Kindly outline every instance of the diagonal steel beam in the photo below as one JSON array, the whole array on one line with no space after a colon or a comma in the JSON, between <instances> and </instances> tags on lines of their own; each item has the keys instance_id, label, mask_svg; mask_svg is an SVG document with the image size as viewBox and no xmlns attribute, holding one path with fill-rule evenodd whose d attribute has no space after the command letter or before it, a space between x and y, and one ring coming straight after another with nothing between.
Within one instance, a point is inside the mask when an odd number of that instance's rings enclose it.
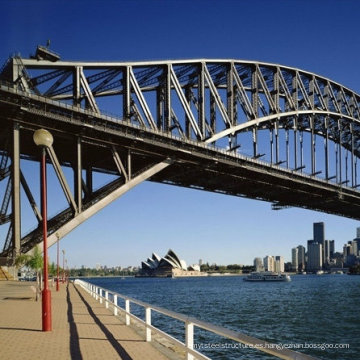
<instances>
[{"instance_id":1,"label":"diagonal steel beam","mask_svg":"<svg viewBox=\"0 0 360 360\"><path fill-rule=\"evenodd\" d=\"M132 68L129 68L129 76L130 82L133 88L143 110L146 118L150 126L153 130L157 130L156 124L153 118L150 110L148 106L140 88L138 84L134 73L133 72Z\"/></svg>"},{"instance_id":2,"label":"diagonal steel beam","mask_svg":"<svg viewBox=\"0 0 360 360\"><path fill-rule=\"evenodd\" d=\"M47 150L55 171L68 202L75 212L78 212L78 208L75 202L74 198L72 194L69 186L67 182L64 174L61 167L54 150L53 147L49 147L51 148L47 148Z\"/></svg>"},{"instance_id":3,"label":"diagonal steel beam","mask_svg":"<svg viewBox=\"0 0 360 360\"><path fill-rule=\"evenodd\" d=\"M80 68L80 81L82 88L83 88L90 105L90 106L94 112L99 113L100 113L94 97L92 93L91 89L88 83L85 75L82 68Z\"/></svg>"},{"instance_id":4,"label":"diagonal steel beam","mask_svg":"<svg viewBox=\"0 0 360 360\"><path fill-rule=\"evenodd\" d=\"M28 185L24 176L22 172L20 170L20 181L26 195L32 208L37 219L39 223L42 221L42 216L40 211L36 203Z\"/></svg>"},{"instance_id":5,"label":"diagonal steel beam","mask_svg":"<svg viewBox=\"0 0 360 360\"><path fill-rule=\"evenodd\" d=\"M124 176L125 180L125 182L128 182L129 178L124 165L123 164L119 155L114 146L113 145L111 149L113 158L116 165L120 174Z\"/></svg>"},{"instance_id":6,"label":"diagonal steel beam","mask_svg":"<svg viewBox=\"0 0 360 360\"><path fill-rule=\"evenodd\" d=\"M158 163L147 169L138 175L134 177L126 183L122 185L87 209L82 212L78 214L72 219L68 222L62 226L56 231L48 237L48 247L54 245L58 240L62 238L69 233L78 226L95 214L117 199L130 190L141 183L147 180L151 177L164 169L173 163L173 160L167 159L163 161ZM42 248L42 243L40 243L40 248Z\"/></svg>"},{"instance_id":7,"label":"diagonal steel beam","mask_svg":"<svg viewBox=\"0 0 360 360\"><path fill-rule=\"evenodd\" d=\"M171 79L179 98L183 108L186 114L190 121L194 131L197 136L202 139L204 137L199 128L194 116L188 103L183 92L180 84L174 71L172 67L170 67Z\"/></svg>"},{"instance_id":8,"label":"diagonal steel beam","mask_svg":"<svg viewBox=\"0 0 360 360\"><path fill-rule=\"evenodd\" d=\"M225 123L231 127L231 123L227 113L227 111L224 105L215 85L207 68L207 66L204 66L204 74L210 90L218 107L221 114Z\"/></svg>"}]
</instances>

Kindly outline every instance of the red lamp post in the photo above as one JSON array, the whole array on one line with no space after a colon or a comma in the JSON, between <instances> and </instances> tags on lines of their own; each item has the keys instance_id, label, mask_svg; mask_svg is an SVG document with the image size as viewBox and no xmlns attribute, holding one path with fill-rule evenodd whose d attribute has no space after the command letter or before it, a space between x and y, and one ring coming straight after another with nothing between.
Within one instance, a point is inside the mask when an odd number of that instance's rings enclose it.
<instances>
[{"instance_id":1,"label":"red lamp post","mask_svg":"<svg viewBox=\"0 0 360 360\"><path fill-rule=\"evenodd\" d=\"M65 250L62 250L63 256L63 271L62 278L62 282L65 283Z\"/></svg>"},{"instance_id":2,"label":"red lamp post","mask_svg":"<svg viewBox=\"0 0 360 360\"><path fill-rule=\"evenodd\" d=\"M57 272L56 287L56 291L59 291L59 238L57 241Z\"/></svg>"},{"instance_id":3,"label":"red lamp post","mask_svg":"<svg viewBox=\"0 0 360 360\"><path fill-rule=\"evenodd\" d=\"M48 285L48 263L47 240L47 191L46 168L46 148L51 146L53 142L53 137L46 129L37 129L33 135L33 139L36 145L41 147L42 152L41 155L41 195L43 236L43 256L44 260L43 267L43 280L42 303L42 331L52 331L51 305L51 292Z\"/></svg>"}]
</instances>

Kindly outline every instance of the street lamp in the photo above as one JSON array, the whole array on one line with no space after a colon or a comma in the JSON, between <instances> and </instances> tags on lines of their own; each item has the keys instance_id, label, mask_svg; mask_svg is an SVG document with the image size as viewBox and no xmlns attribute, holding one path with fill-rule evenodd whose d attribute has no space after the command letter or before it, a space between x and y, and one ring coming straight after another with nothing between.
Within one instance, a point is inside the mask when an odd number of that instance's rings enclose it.
<instances>
[{"instance_id":1,"label":"street lamp","mask_svg":"<svg viewBox=\"0 0 360 360\"><path fill-rule=\"evenodd\" d=\"M48 270L47 247L47 191L46 168L46 148L52 147L53 138L50 132L44 129L37 129L33 135L33 139L36 145L41 147L41 204L42 214L43 236L43 244L44 262L43 279L42 304L42 331L52 331L51 306L51 292L48 286Z\"/></svg>"},{"instance_id":2,"label":"street lamp","mask_svg":"<svg viewBox=\"0 0 360 360\"><path fill-rule=\"evenodd\" d=\"M59 238L57 241L57 272L56 287L56 291L59 291Z\"/></svg>"},{"instance_id":3,"label":"street lamp","mask_svg":"<svg viewBox=\"0 0 360 360\"><path fill-rule=\"evenodd\" d=\"M63 256L63 269L62 282L65 283L65 250L62 250Z\"/></svg>"}]
</instances>

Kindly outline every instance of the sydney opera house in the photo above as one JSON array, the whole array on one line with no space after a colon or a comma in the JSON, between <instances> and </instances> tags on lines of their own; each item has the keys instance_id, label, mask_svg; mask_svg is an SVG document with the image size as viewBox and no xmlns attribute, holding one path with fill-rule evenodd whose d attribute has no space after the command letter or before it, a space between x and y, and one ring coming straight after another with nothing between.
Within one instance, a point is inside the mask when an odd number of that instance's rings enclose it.
<instances>
[{"instance_id":1,"label":"sydney opera house","mask_svg":"<svg viewBox=\"0 0 360 360\"><path fill-rule=\"evenodd\" d=\"M151 258L149 257L145 262L144 260L141 264L140 276L159 277L194 276L200 276L204 273L201 273L199 265L195 265L187 267L185 260L180 260L176 253L170 249L164 257L160 257L155 253L153 253Z\"/></svg>"}]
</instances>

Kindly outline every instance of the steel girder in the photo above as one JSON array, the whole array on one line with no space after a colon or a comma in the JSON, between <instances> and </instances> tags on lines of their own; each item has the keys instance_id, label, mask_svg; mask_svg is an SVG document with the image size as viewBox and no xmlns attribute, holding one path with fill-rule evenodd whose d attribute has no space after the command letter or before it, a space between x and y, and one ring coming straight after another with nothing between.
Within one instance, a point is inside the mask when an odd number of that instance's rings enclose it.
<instances>
[{"instance_id":1,"label":"steel girder","mask_svg":"<svg viewBox=\"0 0 360 360\"><path fill-rule=\"evenodd\" d=\"M30 144L29 133L41 125L53 132L59 144L67 146L71 143L71 150L59 147L49 153L69 204L67 210L50 220L52 234L65 234L66 223L75 224L86 217L83 212L116 188L130 182L131 166L124 161L136 156L135 172L159 164L173 162L158 174L154 173L144 179L270 201L278 208L297 206L358 218L358 159L360 152L359 95L337 83L317 75L297 69L274 64L231 60L198 60L120 63L53 62L15 57L7 61L0 75L3 84L1 88L2 132L0 179L11 178L4 193L0 221L11 221L3 255L8 255L11 248L26 251L38 242L35 231L19 240L18 212L19 200L13 190L22 186L39 222L42 218L17 162L20 157L37 160L35 149ZM94 193L91 186L91 174L93 170L120 175L117 183ZM62 165L74 168L74 193L72 194L61 172ZM100 160L90 159L83 150L84 144L91 153L96 153L89 148L106 149L106 155ZM17 145L19 133L25 133L25 141ZM82 173L85 169L90 174L83 180ZM117 117L106 115L106 111L117 113ZM324 142L320 149L318 137ZM11 167L7 164L11 156ZM9 212L10 196L12 206Z\"/></svg>"}]
</instances>

